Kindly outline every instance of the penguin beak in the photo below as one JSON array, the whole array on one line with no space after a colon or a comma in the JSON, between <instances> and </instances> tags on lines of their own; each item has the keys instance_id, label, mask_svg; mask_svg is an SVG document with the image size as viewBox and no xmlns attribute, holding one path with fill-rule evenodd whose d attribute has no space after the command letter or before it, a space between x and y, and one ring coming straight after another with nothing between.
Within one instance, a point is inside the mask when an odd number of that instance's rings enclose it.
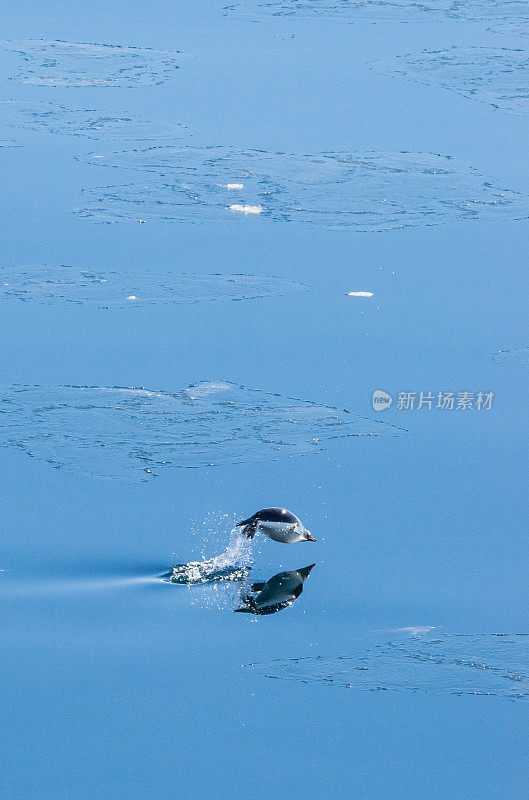
<instances>
[{"instance_id":1,"label":"penguin beak","mask_svg":"<svg viewBox=\"0 0 529 800\"><path fill-rule=\"evenodd\" d=\"M313 568L314 568L315 564L299 569L298 571L305 581L308 577Z\"/></svg>"},{"instance_id":2,"label":"penguin beak","mask_svg":"<svg viewBox=\"0 0 529 800\"><path fill-rule=\"evenodd\" d=\"M316 542L316 541L308 531L306 533L306 540L309 541Z\"/></svg>"}]
</instances>

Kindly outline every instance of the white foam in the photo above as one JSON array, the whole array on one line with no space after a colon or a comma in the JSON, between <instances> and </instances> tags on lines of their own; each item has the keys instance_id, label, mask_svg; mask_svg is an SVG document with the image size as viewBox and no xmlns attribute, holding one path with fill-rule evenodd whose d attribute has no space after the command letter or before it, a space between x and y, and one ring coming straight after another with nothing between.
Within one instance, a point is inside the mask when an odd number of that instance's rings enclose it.
<instances>
[{"instance_id":1,"label":"white foam","mask_svg":"<svg viewBox=\"0 0 529 800\"><path fill-rule=\"evenodd\" d=\"M358 297L368 298L373 296L373 292L359 291L353 291L347 293L347 296L351 296Z\"/></svg>"},{"instance_id":2,"label":"white foam","mask_svg":"<svg viewBox=\"0 0 529 800\"><path fill-rule=\"evenodd\" d=\"M240 183L229 183L225 184L219 184L220 187L229 190L239 190L244 188L244 184Z\"/></svg>"}]
</instances>

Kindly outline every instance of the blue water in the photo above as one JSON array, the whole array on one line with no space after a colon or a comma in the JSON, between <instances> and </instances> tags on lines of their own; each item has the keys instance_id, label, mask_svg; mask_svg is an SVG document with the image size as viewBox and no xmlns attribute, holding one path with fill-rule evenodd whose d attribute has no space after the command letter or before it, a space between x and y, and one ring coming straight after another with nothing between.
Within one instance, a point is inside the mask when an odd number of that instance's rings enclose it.
<instances>
[{"instance_id":1,"label":"blue water","mask_svg":"<svg viewBox=\"0 0 529 800\"><path fill-rule=\"evenodd\" d=\"M283 796L383 799L526 798L529 676L527 574L527 267L529 200L526 3L335 3L329 0L239 2L125 4L22 2L4 10L0 58L0 147L2 203L0 405L3 532L0 554L2 741L1 796L13 800L92 800L96 798ZM299 515L318 542L286 546L258 536L248 545L231 533L235 523L262 507L283 505ZM255 585L315 564L297 599L268 614L234 613ZM420 393L494 394L491 409L417 409ZM377 388L393 396L391 408L375 412L370 398ZM414 410L399 408L400 393L416 393Z\"/></svg>"}]
</instances>

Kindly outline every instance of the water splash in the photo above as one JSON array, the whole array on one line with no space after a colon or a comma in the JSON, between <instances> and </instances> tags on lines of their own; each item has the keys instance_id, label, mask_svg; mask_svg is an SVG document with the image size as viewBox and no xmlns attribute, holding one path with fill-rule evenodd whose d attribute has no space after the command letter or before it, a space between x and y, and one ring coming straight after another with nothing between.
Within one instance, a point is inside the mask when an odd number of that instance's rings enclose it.
<instances>
[{"instance_id":1,"label":"water splash","mask_svg":"<svg viewBox=\"0 0 529 800\"><path fill-rule=\"evenodd\" d=\"M408 639L375 644L370 648L346 655L328 656L323 655L294 658L279 658L267 663L257 663L246 665L256 669L267 678L294 680L352 689L375 691L406 690L417 692L483 695L497 696L519 701L529 701L529 634L449 634L435 635L430 632L421 635L414 629Z\"/></svg>"},{"instance_id":2,"label":"water splash","mask_svg":"<svg viewBox=\"0 0 529 800\"><path fill-rule=\"evenodd\" d=\"M177 59L178 53L154 50L149 48L105 44L77 43L57 40L50 41L36 39L23 41L5 41L0 44L0 50L20 55L20 65L18 73L10 79L23 84L50 87L128 87L157 85L163 82L178 68Z\"/></svg>"},{"instance_id":3,"label":"water splash","mask_svg":"<svg viewBox=\"0 0 529 800\"><path fill-rule=\"evenodd\" d=\"M172 583L191 585L210 583L219 581L238 582L244 581L248 576L253 562L251 541L241 535L239 529L234 528L231 532L229 542L224 552L211 558L204 558L200 561L193 561L186 564L175 565L165 579Z\"/></svg>"},{"instance_id":4,"label":"water splash","mask_svg":"<svg viewBox=\"0 0 529 800\"><path fill-rule=\"evenodd\" d=\"M101 156L88 155L88 162L100 166L133 169L149 174L137 182L84 190L86 203L73 213L95 222L146 221L163 222L229 220L234 224L261 224L268 219L334 228L353 227L360 231L384 231L424 224L433 225L457 219L523 218L529 216L529 198L522 194L501 188L469 166L443 155L423 153L373 153L324 152L316 154L297 154L235 149L227 147L180 147L171 145L142 148ZM234 213L233 209L258 209L259 213Z\"/></svg>"}]
</instances>

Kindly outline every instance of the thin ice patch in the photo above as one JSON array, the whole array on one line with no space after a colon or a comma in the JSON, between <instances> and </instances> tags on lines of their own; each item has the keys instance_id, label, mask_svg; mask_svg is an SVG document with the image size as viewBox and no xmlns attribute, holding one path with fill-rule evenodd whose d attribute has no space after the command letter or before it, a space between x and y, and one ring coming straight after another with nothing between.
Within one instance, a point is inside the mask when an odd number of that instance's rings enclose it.
<instances>
[{"instance_id":1,"label":"thin ice patch","mask_svg":"<svg viewBox=\"0 0 529 800\"><path fill-rule=\"evenodd\" d=\"M65 135L82 136L91 140L103 140L131 142L158 140L164 137L175 139L181 138L185 127L176 123L165 123L142 119L130 114L113 114L90 108L79 109L52 102L24 100L6 100L0 104L0 123L3 127Z\"/></svg>"},{"instance_id":2,"label":"thin ice patch","mask_svg":"<svg viewBox=\"0 0 529 800\"><path fill-rule=\"evenodd\" d=\"M53 267L25 267L0 268L0 299L55 304L95 305L100 308L140 307L144 305L253 300L290 294L309 290L307 285L281 277L238 274L193 274L149 273L133 274L119 271L102 271L84 270L69 266Z\"/></svg>"},{"instance_id":3,"label":"thin ice patch","mask_svg":"<svg viewBox=\"0 0 529 800\"><path fill-rule=\"evenodd\" d=\"M496 696L526 702L529 698L529 635L434 634L428 633L424 635L413 635L406 639L376 644L370 648L356 653L332 656L323 655L294 658L283 658L248 665L269 678L293 680L309 684L322 684L336 687L374 691L406 691L463 695Z\"/></svg>"},{"instance_id":4,"label":"thin ice patch","mask_svg":"<svg viewBox=\"0 0 529 800\"><path fill-rule=\"evenodd\" d=\"M10 79L18 83L49 87L128 87L157 85L168 79L178 67L178 53L145 48L106 44L79 43L62 41L49 41L36 39L24 41L7 41L0 43L0 47L6 52L16 53L20 58L20 65L17 74Z\"/></svg>"},{"instance_id":5,"label":"thin ice patch","mask_svg":"<svg viewBox=\"0 0 529 800\"><path fill-rule=\"evenodd\" d=\"M513 349L499 350L494 354L493 359L498 363L507 365L524 366L529 366L529 347L518 347Z\"/></svg>"},{"instance_id":6,"label":"thin ice patch","mask_svg":"<svg viewBox=\"0 0 529 800\"><path fill-rule=\"evenodd\" d=\"M227 6L223 9L225 16L235 15L240 18L257 20L267 17L285 18L289 19L298 17L319 20L338 18L343 22L382 22L395 23L448 21L452 20L482 22L485 30L504 33L525 34L528 30L529 4L526 0L508 0L502 3L491 0L412 0L280 0L276 2L257 0L244 0Z\"/></svg>"},{"instance_id":7,"label":"thin ice patch","mask_svg":"<svg viewBox=\"0 0 529 800\"><path fill-rule=\"evenodd\" d=\"M353 227L360 231L383 231L423 224L432 225L458 219L495 219L529 216L529 200L525 195L504 189L485 179L474 169L447 156L419 153L346 153L294 154L215 147L203 148L168 146L154 146L106 155L88 156L88 162L102 166L134 169L147 173L134 183L85 190L86 203L76 213L97 222L152 220L158 222L236 220L247 215L229 209L258 211L259 220L293 221L330 228ZM227 189L238 182L243 188Z\"/></svg>"},{"instance_id":8,"label":"thin ice patch","mask_svg":"<svg viewBox=\"0 0 529 800\"><path fill-rule=\"evenodd\" d=\"M406 54L386 62L376 62L373 66L379 72L396 77L400 76L427 84L436 83L469 99L477 100L505 113L523 115L529 113L529 56L526 51L518 49L473 46L465 47L454 46L444 50L424 50L417 53Z\"/></svg>"},{"instance_id":9,"label":"thin ice patch","mask_svg":"<svg viewBox=\"0 0 529 800\"><path fill-rule=\"evenodd\" d=\"M402 434L404 430L392 425L363 417L338 408L249 388L229 382L200 382L175 393L153 391L142 388L71 386L52 388L37 386L16 386L2 392L0 406L0 446L16 448L56 468L86 475L125 480L145 479L168 468L214 466L223 464L276 459L282 456L299 456L322 452L330 440L339 438Z\"/></svg>"}]
</instances>

